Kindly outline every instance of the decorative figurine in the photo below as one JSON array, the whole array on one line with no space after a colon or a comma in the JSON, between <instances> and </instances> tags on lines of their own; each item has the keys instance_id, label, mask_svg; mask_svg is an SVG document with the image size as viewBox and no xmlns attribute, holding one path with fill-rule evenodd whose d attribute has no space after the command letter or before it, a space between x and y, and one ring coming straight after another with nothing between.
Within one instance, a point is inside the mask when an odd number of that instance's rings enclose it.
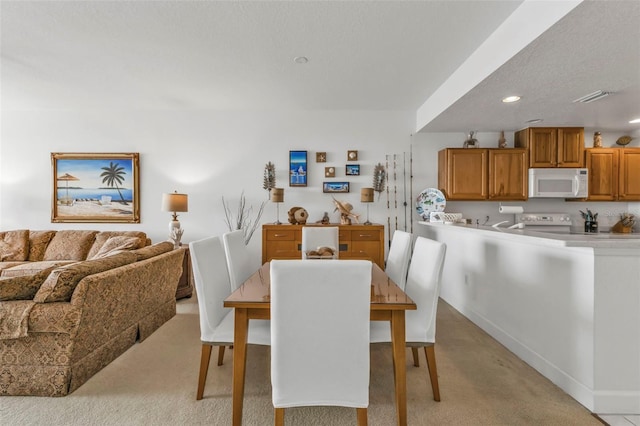
<instances>
[{"instance_id":1,"label":"decorative figurine","mask_svg":"<svg viewBox=\"0 0 640 426\"><path fill-rule=\"evenodd\" d=\"M298 224L302 225L306 224L308 216L308 212L304 208L300 207L292 207L288 212L288 219L289 223L294 224Z\"/></svg>"},{"instance_id":2,"label":"decorative figurine","mask_svg":"<svg viewBox=\"0 0 640 426\"><path fill-rule=\"evenodd\" d=\"M381 193L385 190L386 175L386 171L384 166L380 162L374 167L373 180L373 189L379 194L378 198L380 198Z\"/></svg>"},{"instance_id":3,"label":"decorative figurine","mask_svg":"<svg viewBox=\"0 0 640 426\"><path fill-rule=\"evenodd\" d=\"M341 216L341 224L350 225L353 218L357 224L358 222L359 215L352 213L353 206L347 202L341 202L333 198L334 205L336 206L334 211L339 211Z\"/></svg>"},{"instance_id":4,"label":"decorative figurine","mask_svg":"<svg viewBox=\"0 0 640 426\"><path fill-rule=\"evenodd\" d=\"M602 139L601 132L598 132L598 131L594 133L593 140L593 147L596 148L601 148L602 146Z\"/></svg>"},{"instance_id":5,"label":"decorative figurine","mask_svg":"<svg viewBox=\"0 0 640 426\"><path fill-rule=\"evenodd\" d=\"M500 137L498 141L498 147L501 148L505 148L507 147L507 143L506 139L504 135L504 131L501 131L500 133Z\"/></svg>"},{"instance_id":6,"label":"decorative figurine","mask_svg":"<svg viewBox=\"0 0 640 426\"><path fill-rule=\"evenodd\" d=\"M463 148L475 148L479 147L478 139L474 138L475 131L470 131L468 135L466 140L464 141Z\"/></svg>"},{"instance_id":7,"label":"decorative figurine","mask_svg":"<svg viewBox=\"0 0 640 426\"><path fill-rule=\"evenodd\" d=\"M320 222L323 224L328 224L330 223L330 219L328 213L329 212L324 212L324 214Z\"/></svg>"},{"instance_id":8,"label":"decorative figurine","mask_svg":"<svg viewBox=\"0 0 640 426\"><path fill-rule=\"evenodd\" d=\"M623 136L617 139L616 144L623 146L625 146L630 143L633 138L630 136Z\"/></svg>"},{"instance_id":9,"label":"decorative figurine","mask_svg":"<svg viewBox=\"0 0 640 426\"><path fill-rule=\"evenodd\" d=\"M275 165L269 161L265 166L264 175L263 185L263 189L270 191L276 186L276 178Z\"/></svg>"}]
</instances>

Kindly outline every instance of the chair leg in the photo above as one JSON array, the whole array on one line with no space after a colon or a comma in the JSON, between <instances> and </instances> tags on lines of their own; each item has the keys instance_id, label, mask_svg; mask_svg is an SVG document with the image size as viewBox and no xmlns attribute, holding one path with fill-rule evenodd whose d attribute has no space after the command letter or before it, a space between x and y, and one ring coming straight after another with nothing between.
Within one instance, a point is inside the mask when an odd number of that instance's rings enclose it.
<instances>
[{"instance_id":1,"label":"chair leg","mask_svg":"<svg viewBox=\"0 0 640 426\"><path fill-rule=\"evenodd\" d=\"M411 347L413 356L414 365L415 367L419 367L419 361L418 352L418 348L416 347Z\"/></svg>"},{"instance_id":2,"label":"chair leg","mask_svg":"<svg viewBox=\"0 0 640 426\"><path fill-rule=\"evenodd\" d=\"M204 390L208 369L211 354L212 346L207 344L202 344L201 353L200 371L199 373L197 393L196 400L201 400L203 397Z\"/></svg>"},{"instance_id":3,"label":"chair leg","mask_svg":"<svg viewBox=\"0 0 640 426\"><path fill-rule=\"evenodd\" d=\"M439 386L438 382L436 361L435 354L435 345L431 345L424 348L427 361L427 365L428 369L434 397L434 401L440 401L440 397Z\"/></svg>"},{"instance_id":4,"label":"chair leg","mask_svg":"<svg viewBox=\"0 0 640 426\"><path fill-rule=\"evenodd\" d=\"M274 425L277 426L284 426L284 408L275 408L274 419Z\"/></svg>"},{"instance_id":5,"label":"chair leg","mask_svg":"<svg viewBox=\"0 0 640 426\"><path fill-rule=\"evenodd\" d=\"M225 351L225 347L226 346L223 345L219 346L218 357L218 366L224 365L223 364L223 360Z\"/></svg>"},{"instance_id":6,"label":"chair leg","mask_svg":"<svg viewBox=\"0 0 640 426\"><path fill-rule=\"evenodd\" d=\"M357 425L360 426L368 426L367 409L366 407L364 408L356 408L357 412Z\"/></svg>"}]
</instances>

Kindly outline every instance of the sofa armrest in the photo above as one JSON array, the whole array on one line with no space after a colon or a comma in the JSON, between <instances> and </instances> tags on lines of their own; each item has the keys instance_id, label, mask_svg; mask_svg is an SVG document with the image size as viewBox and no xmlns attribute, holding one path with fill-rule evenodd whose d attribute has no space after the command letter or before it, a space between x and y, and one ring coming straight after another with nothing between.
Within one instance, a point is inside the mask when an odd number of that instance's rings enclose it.
<instances>
[{"instance_id":1,"label":"sofa armrest","mask_svg":"<svg viewBox=\"0 0 640 426\"><path fill-rule=\"evenodd\" d=\"M28 325L28 333L42 333L46 332L57 333L67 333L73 338L77 331L81 317L81 309L68 302L53 302L49 303L36 303L30 313Z\"/></svg>"},{"instance_id":2,"label":"sofa armrest","mask_svg":"<svg viewBox=\"0 0 640 426\"><path fill-rule=\"evenodd\" d=\"M30 313L35 304L33 301L27 300L9 300L9 301L0 301L0 340L4 340L17 339L22 337L26 337L28 329L28 321Z\"/></svg>"}]
</instances>

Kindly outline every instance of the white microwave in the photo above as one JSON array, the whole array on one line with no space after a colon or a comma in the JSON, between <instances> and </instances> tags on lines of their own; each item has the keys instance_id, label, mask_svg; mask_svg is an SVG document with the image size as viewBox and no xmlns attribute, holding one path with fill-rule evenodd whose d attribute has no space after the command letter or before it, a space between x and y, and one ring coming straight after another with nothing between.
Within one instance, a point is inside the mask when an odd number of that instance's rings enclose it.
<instances>
[{"instance_id":1,"label":"white microwave","mask_svg":"<svg viewBox=\"0 0 640 426\"><path fill-rule=\"evenodd\" d=\"M588 169L584 168L529 168L529 189L528 194L529 198L586 198L588 195Z\"/></svg>"}]
</instances>

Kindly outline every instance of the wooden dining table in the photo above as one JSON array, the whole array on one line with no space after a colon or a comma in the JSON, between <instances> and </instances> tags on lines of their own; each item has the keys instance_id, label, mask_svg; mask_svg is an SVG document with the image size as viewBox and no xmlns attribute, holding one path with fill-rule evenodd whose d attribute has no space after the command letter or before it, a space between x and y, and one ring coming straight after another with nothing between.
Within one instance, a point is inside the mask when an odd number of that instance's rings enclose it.
<instances>
[{"instance_id":1,"label":"wooden dining table","mask_svg":"<svg viewBox=\"0 0 640 426\"><path fill-rule=\"evenodd\" d=\"M235 308L232 398L232 425L242 426L242 419L247 347L248 326L251 319L270 320L270 265L268 261L235 291L224 300L224 307ZM407 425L405 341L405 310L416 310L416 305L387 275L377 264L372 263L372 286L370 310L371 321L389 321L391 329L397 418L397 425L402 426ZM335 261L333 260L313 260L317 261ZM341 296L336 293L336 299Z\"/></svg>"}]
</instances>

